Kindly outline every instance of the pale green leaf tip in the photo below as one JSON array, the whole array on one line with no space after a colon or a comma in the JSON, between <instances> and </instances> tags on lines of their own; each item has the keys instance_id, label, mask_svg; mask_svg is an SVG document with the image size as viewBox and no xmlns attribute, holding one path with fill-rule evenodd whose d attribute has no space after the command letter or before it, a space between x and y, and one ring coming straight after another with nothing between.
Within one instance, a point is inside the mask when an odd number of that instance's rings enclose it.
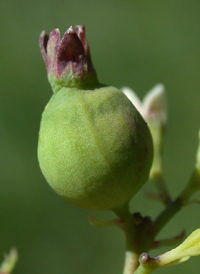
<instances>
[{"instance_id":1,"label":"pale green leaf tip","mask_svg":"<svg viewBox=\"0 0 200 274\"><path fill-rule=\"evenodd\" d=\"M163 254L159 256L159 262L160 266L164 266L180 264L180 263L184 262L193 256L199 256L200 254L200 229L197 229L191 233L179 246L174 249Z\"/></svg>"},{"instance_id":2,"label":"pale green leaf tip","mask_svg":"<svg viewBox=\"0 0 200 274\"><path fill-rule=\"evenodd\" d=\"M7 274L10 274L14 268L18 259L18 253L16 248L12 248L10 251L10 253L5 255L4 261L1 263L0 268L0 272Z\"/></svg>"}]
</instances>

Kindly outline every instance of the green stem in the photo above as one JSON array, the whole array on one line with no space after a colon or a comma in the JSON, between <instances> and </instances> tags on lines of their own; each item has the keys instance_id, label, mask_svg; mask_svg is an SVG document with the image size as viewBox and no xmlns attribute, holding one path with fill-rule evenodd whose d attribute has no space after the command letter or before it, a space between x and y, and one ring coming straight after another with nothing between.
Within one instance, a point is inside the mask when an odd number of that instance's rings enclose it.
<instances>
[{"instance_id":1,"label":"green stem","mask_svg":"<svg viewBox=\"0 0 200 274\"><path fill-rule=\"evenodd\" d=\"M126 249L125 256L125 262L124 267L123 274L131 274L135 273L136 270L139 264L139 255L131 251L127 250Z\"/></svg>"},{"instance_id":2,"label":"green stem","mask_svg":"<svg viewBox=\"0 0 200 274\"><path fill-rule=\"evenodd\" d=\"M155 239L155 237L167 223L171 220L173 216L177 214L183 206L183 203L181 199L179 198L177 198L177 199L168 205L166 209L162 212L161 213L157 218L154 223L153 229L153 233L154 237Z\"/></svg>"},{"instance_id":3,"label":"green stem","mask_svg":"<svg viewBox=\"0 0 200 274\"><path fill-rule=\"evenodd\" d=\"M199 168L196 167L193 172L190 180L188 184L181 194L180 196L183 201L188 201L193 194L197 192L200 188L200 172Z\"/></svg>"},{"instance_id":4,"label":"green stem","mask_svg":"<svg viewBox=\"0 0 200 274\"><path fill-rule=\"evenodd\" d=\"M162 175L163 174L156 174L152 175L151 179L155 184L157 187L159 191L160 196L161 194L161 199L164 204L167 205L172 201L170 196L169 191L164 181L164 179Z\"/></svg>"},{"instance_id":5,"label":"green stem","mask_svg":"<svg viewBox=\"0 0 200 274\"><path fill-rule=\"evenodd\" d=\"M196 168L195 168L189 182L185 188L176 200L170 203L166 208L157 218L154 223L153 229L153 233L154 237L158 234L163 227L171 220L173 216L177 214L184 205L191 197L200 187L200 173L198 169Z\"/></svg>"},{"instance_id":6,"label":"green stem","mask_svg":"<svg viewBox=\"0 0 200 274\"><path fill-rule=\"evenodd\" d=\"M138 223L136 216L131 214L129 208L128 203L121 208L114 210L115 214L123 221L123 229L125 233L126 240L126 244L125 263L123 274L149 274L158 267L152 259L150 264L139 264L139 257L142 252L148 252L152 247L154 239L161 230L180 210L188 200L200 187L200 174L199 170L195 169L189 183L188 184L180 195L176 200L172 201L166 199L167 206L164 210L156 219L153 224L147 217L139 219ZM165 198L169 198L168 193Z\"/></svg>"},{"instance_id":7,"label":"green stem","mask_svg":"<svg viewBox=\"0 0 200 274\"><path fill-rule=\"evenodd\" d=\"M152 269L146 268L141 264L134 273L135 274L148 274L154 271L156 269Z\"/></svg>"},{"instance_id":8,"label":"green stem","mask_svg":"<svg viewBox=\"0 0 200 274\"><path fill-rule=\"evenodd\" d=\"M137 268L139 264L139 253L137 250L137 244L135 244L136 240L135 239L137 234L136 231L136 226L135 221L133 216L130 212L128 202L126 205L121 208L114 210L115 214L121 219L124 221L124 225L123 229L125 233L126 241L126 245L125 260L123 274L133 274Z\"/></svg>"},{"instance_id":9,"label":"green stem","mask_svg":"<svg viewBox=\"0 0 200 274\"><path fill-rule=\"evenodd\" d=\"M155 258L151 258L147 253L143 253L141 254L139 259L140 263L139 267L137 269L134 274L148 274L152 272L158 268L159 266L159 261Z\"/></svg>"},{"instance_id":10,"label":"green stem","mask_svg":"<svg viewBox=\"0 0 200 274\"><path fill-rule=\"evenodd\" d=\"M113 210L116 215L121 219L127 222L128 220L129 222L132 218L132 214L130 212L129 207L129 203L126 203L125 205L120 208L116 209Z\"/></svg>"}]
</instances>

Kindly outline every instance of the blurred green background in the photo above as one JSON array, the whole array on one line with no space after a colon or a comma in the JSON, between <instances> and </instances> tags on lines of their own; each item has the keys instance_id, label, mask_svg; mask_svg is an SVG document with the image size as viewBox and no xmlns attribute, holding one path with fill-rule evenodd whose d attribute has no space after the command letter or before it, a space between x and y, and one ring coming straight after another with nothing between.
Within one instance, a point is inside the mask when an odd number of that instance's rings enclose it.
<instances>
[{"instance_id":1,"label":"blurred green background","mask_svg":"<svg viewBox=\"0 0 200 274\"><path fill-rule=\"evenodd\" d=\"M1 99L0 104L0 214L0 255L9 250L11 246L17 246L20 258L14 273L26 274L53 274L58 273L85 274L122 273L125 246L123 233L116 228L100 229L88 225L89 212L75 207L65 202L50 189L40 171L37 160L37 140L41 114L52 93L46 77L46 69L39 50L38 39L40 32L44 29L48 33L54 28L60 28L61 36L70 25L82 24L86 26L86 34L90 45L93 62L101 82L120 87L126 85L135 90L141 98L157 83L163 83L166 88L169 104L169 117L168 128L165 138L165 176L172 194L174 198L183 187L189 177L194 164L197 145L197 134L200 123L200 0L171 0L167 1L151 0L131 1L55 0L17 0L0 0L0 31L1 35L0 66ZM189 232L200 226L199 205L192 205L182 210L161 233L160 238L173 236L184 228ZM132 210L154 217L163 207L160 203L145 200L142 190L131 203ZM200 273L200 258L196 257L179 266L157 270L158 273ZM95 216L102 219L107 219L114 216L109 212L95 212ZM157 255L165 249L150 253ZM152 189L151 185L146 185L145 189Z\"/></svg>"}]
</instances>

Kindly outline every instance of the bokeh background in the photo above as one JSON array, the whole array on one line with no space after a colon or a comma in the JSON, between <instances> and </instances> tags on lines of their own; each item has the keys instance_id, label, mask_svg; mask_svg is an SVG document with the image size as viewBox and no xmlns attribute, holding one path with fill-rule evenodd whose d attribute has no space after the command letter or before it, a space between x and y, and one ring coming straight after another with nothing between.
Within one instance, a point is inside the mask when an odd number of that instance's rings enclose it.
<instances>
[{"instance_id":1,"label":"bokeh background","mask_svg":"<svg viewBox=\"0 0 200 274\"><path fill-rule=\"evenodd\" d=\"M20 257L14 272L18 274L53 274L58 273L85 274L122 273L125 246L123 233L116 228L100 229L90 226L88 222L89 212L75 207L65 202L52 191L41 174L37 160L37 140L41 114L52 93L46 77L46 70L39 50L38 39L40 32L44 29L48 33L54 28L60 28L61 36L70 25L82 24L86 26L86 32L91 50L93 62L101 82L120 87L126 85L135 90L141 98L157 83L163 83L166 88L169 105L169 116L168 127L165 137L164 159L165 175L170 191L174 197L181 191L190 176L195 160L195 156L198 140L197 135L200 125L200 0L173 0L165 1L155 0L127 1L114 0L110 1L78 0L33 0L0 0L0 7L0 99L0 242L0 255L8 251L13 246L17 246ZM185 228L188 233L200 226L200 206L195 204L183 209L160 234L161 238L173 236ZM141 212L144 216L149 215L154 218L163 207L160 203L146 200L142 189L131 202L132 210ZM196 257L179 266L157 270L157 273L200 273L200 258ZM95 212L95 216L102 219L112 218L113 214L109 212ZM161 249L150 253L156 256L165 250ZM154 187L148 184L144 188L150 190Z\"/></svg>"}]
</instances>

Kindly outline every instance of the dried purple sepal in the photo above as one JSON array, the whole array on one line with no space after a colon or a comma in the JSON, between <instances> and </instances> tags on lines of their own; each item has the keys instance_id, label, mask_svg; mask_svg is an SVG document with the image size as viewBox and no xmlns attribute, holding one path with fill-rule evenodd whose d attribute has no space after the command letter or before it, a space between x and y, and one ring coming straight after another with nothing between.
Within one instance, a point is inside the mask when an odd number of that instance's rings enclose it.
<instances>
[{"instance_id":1,"label":"dried purple sepal","mask_svg":"<svg viewBox=\"0 0 200 274\"><path fill-rule=\"evenodd\" d=\"M47 49L46 47L47 57L47 69L48 75L51 73L55 76L57 77L57 54L59 46L60 40L60 33L58 29L55 29L50 32L49 39L47 43Z\"/></svg>"},{"instance_id":2,"label":"dried purple sepal","mask_svg":"<svg viewBox=\"0 0 200 274\"><path fill-rule=\"evenodd\" d=\"M39 43L42 55L46 65L49 81L53 78L58 82L60 81L67 86L73 86L74 83L80 82L84 82L88 80L98 83L98 82L95 70L92 64L89 47L87 41L85 37L85 26L76 26L74 31L71 26L65 33L60 42L60 33L58 29L51 30L49 37L43 30L40 36Z\"/></svg>"},{"instance_id":3,"label":"dried purple sepal","mask_svg":"<svg viewBox=\"0 0 200 274\"><path fill-rule=\"evenodd\" d=\"M94 72L96 73L93 67L91 59L90 51L88 43L85 37L85 27L81 25L77 25L74 30L81 41L84 48L85 54L87 61L88 66L88 70L90 73Z\"/></svg>"},{"instance_id":4,"label":"dried purple sepal","mask_svg":"<svg viewBox=\"0 0 200 274\"><path fill-rule=\"evenodd\" d=\"M47 46L47 43L49 39L49 36L44 32L46 31L42 31L42 32L39 38L39 44L43 59L44 59L44 60L47 67L47 54L46 50Z\"/></svg>"}]
</instances>

